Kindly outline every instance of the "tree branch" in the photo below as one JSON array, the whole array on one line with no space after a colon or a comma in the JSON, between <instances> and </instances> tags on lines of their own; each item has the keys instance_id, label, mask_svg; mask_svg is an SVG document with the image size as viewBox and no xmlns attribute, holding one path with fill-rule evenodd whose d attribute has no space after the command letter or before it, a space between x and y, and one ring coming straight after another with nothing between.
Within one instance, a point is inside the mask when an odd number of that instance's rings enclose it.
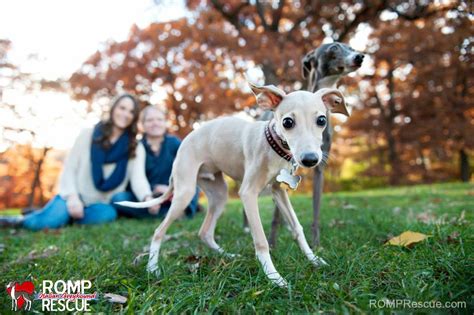
<instances>
[{"instance_id":1,"label":"tree branch","mask_svg":"<svg viewBox=\"0 0 474 315\"><path fill-rule=\"evenodd\" d=\"M396 13L399 17L409 21L414 21L421 18L426 18L436 14L440 12L448 11L456 8L457 6L456 2L453 4L441 7L441 8L433 10L428 10L430 6L428 5L418 5L413 9L411 15L407 12L402 12L399 10L394 6L389 6L388 9L392 12Z\"/></svg>"},{"instance_id":2,"label":"tree branch","mask_svg":"<svg viewBox=\"0 0 474 315\"><path fill-rule=\"evenodd\" d=\"M346 25L342 31L336 39L339 41L344 41L348 34L356 29L358 25L365 21L367 21L374 17L379 15L387 6L387 0L381 0L375 8L369 6L369 5L365 4L364 8L360 11L350 23Z\"/></svg>"},{"instance_id":3,"label":"tree branch","mask_svg":"<svg viewBox=\"0 0 474 315\"><path fill-rule=\"evenodd\" d=\"M238 17L239 14L242 9L249 5L249 4L248 0L243 2L233 10L229 13L225 8L223 4L222 4L217 0L211 0L211 2L215 9L229 22L236 27L237 30L240 30L241 24Z\"/></svg>"},{"instance_id":4,"label":"tree branch","mask_svg":"<svg viewBox=\"0 0 474 315\"><path fill-rule=\"evenodd\" d=\"M278 26L282 16L283 9L285 2L285 0L280 0L279 3L278 7L273 13L272 23L270 27L271 30L276 32L277 30L278 32Z\"/></svg>"},{"instance_id":5,"label":"tree branch","mask_svg":"<svg viewBox=\"0 0 474 315\"><path fill-rule=\"evenodd\" d=\"M264 9L261 2L258 0L256 0L256 4L257 12L261 20L262 24L266 31L267 29L268 31L268 25L265 19L265 14Z\"/></svg>"},{"instance_id":6,"label":"tree branch","mask_svg":"<svg viewBox=\"0 0 474 315\"><path fill-rule=\"evenodd\" d=\"M312 4L306 5L304 8L304 14L295 21L293 26L291 28L287 33L286 36L287 40L289 40L293 41L292 36L293 32L298 28L300 27L302 23L306 21L307 19L313 15L315 15L317 11L317 7L314 1L313 0Z\"/></svg>"}]
</instances>

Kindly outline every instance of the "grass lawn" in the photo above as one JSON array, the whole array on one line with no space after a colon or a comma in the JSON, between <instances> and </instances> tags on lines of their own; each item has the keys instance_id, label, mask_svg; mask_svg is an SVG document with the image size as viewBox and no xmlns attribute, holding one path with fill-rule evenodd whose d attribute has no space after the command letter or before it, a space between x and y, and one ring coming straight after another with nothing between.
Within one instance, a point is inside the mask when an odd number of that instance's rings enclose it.
<instances>
[{"instance_id":1,"label":"grass lawn","mask_svg":"<svg viewBox=\"0 0 474 315\"><path fill-rule=\"evenodd\" d=\"M135 265L133 260L147 246L158 221L143 221L124 219L102 226L72 226L56 231L39 232L5 229L0 230L1 240L5 247L0 257L0 275L3 288L10 281L33 281L38 291L43 280L90 279L93 284L93 292L118 294L129 297L126 304L111 303L102 299L92 302L93 312L174 312L274 313L341 312L377 311L369 306L369 300L404 299L420 302L431 301L466 301L467 307L436 312L472 313L474 306L473 222L474 204L474 184L447 184L392 188L351 193L325 194L322 213L321 239L322 245L317 251L331 266L315 269L306 259L286 229L281 230L277 248L271 252L276 268L290 284L288 289L275 288L267 280L256 260L251 236L243 232L240 200L231 200L217 227L216 239L227 251L241 255L233 259L214 254L196 236L203 218L202 213L192 220L181 220L172 225L167 234L173 236L162 245L160 265L162 272L158 280L145 272L146 257ZM430 238L409 249L383 245L386 240L408 230L429 234ZM308 237L312 218L310 196L295 195L290 198ZM268 236L273 206L270 197L262 197L260 201L261 216ZM0 296L0 314L10 310L11 301L2 289ZM33 301L33 309L40 310L40 301ZM433 311L425 308L424 313Z\"/></svg>"}]
</instances>

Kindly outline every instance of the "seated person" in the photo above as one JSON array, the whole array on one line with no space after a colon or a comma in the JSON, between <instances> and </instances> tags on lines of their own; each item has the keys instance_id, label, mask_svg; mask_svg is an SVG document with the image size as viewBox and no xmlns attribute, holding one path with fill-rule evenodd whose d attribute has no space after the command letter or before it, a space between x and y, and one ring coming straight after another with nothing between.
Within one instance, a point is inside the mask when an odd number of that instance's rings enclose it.
<instances>
[{"instance_id":1,"label":"seated person","mask_svg":"<svg viewBox=\"0 0 474 315\"><path fill-rule=\"evenodd\" d=\"M140 119L144 132L143 137L141 141L146 151L146 156L143 160L143 166L150 188L153 192L153 197L157 197L162 194L167 190L174 160L181 142L178 138L167 133L166 122L166 116L164 112L153 106L148 106L141 111ZM146 217L164 217L170 208L171 201L167 201L162 204L147 209L131 208L114 204L119 214L129 217L141 218ZM114 196L111 202L128 201L137 201L137 195L128 191ZM188 217L192 217L196 213L198 206L198 191L191 202L186 209L185 212Z\"/></svg>"},{"instance_id":2,"label":"seated person","mask_svg":"<svg viewBox=\"0 0 474 315\"><path fill-rule=\"evenodd\" d=\"M59 182L59 192L43 209L29 214L17 223L30 230L35 230L60 228L72 220L80 224L99 224L115 220L117 216L116 209L109 203L114 195L124 191L130 178L132 188L140 200L145 200L151 193L142 167L137 167L136 160L143 160L145 156L145 150L142 144L137 142L136 138L139 107L134 97L127 93L118 97L113 103L108 120L97 124L94 128L89 128L82 131L76 140L66 160Z\"/></svg>"}]
</instances>

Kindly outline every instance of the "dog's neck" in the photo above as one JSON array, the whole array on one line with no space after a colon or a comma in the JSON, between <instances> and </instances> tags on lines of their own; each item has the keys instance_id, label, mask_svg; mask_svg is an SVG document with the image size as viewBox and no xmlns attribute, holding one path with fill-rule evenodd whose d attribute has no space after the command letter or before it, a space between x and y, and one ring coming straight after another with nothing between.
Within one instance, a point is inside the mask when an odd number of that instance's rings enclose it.
<instances>
[{"instance_id":1,"label":"dog's neck","mask_svg":"<svg viewBox=\"0 0 474 315\"><path fill-rule=\"evenodd\" d=\"M333 75L323 76L319 71L317 72L312 72L310 75L309 87L313 93L322 88L337 88L337 84L339 80L341 77L341 75Z\"/></svg>"},{"instance_id":2,"label":"dog's neck","mask_svg":"<svg viewBox=\"0 0 474 315\"><path fill-rule=\"evenodd\" d=\"M331 76L322 77L321 78L316 80L315 88L316 88L314 92L317 90L324 88L336 88L338 82L341 77L340 75L329 75Z\"/></svg>"},{"instance_id":3,"label":"dog's neck","mask_svg":"<svg viewBox=\"0 0 474 315\"><path fill-rule=\"evenodd\" d=\"M293 157L287 143L277 132L275 126L276 121L273 119L267 123L265 127L265 137L268 143L271 147L279 156L288 161L291 161Z\"/></svg>"}]
</instances>

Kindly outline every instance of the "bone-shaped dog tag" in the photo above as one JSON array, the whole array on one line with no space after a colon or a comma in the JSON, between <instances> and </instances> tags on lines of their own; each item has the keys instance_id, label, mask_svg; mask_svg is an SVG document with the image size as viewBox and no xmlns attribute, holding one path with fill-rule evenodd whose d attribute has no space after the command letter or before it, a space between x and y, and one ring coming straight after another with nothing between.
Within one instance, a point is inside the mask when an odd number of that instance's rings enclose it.
<instances>
[{"instance_id":1,"label":"bone-shaped dog tag","mask_svg":"<svg viewBox=\"0 0 474 315\"><path fill-rule=\"evenodd\" d=\"M285 169L281 169L279 174L276 178L277 181L283 183L287 184L291 189L295 190L301 180L301 177L297 175L292 175L289 170Z\"/></svg>"}]
</instances>

